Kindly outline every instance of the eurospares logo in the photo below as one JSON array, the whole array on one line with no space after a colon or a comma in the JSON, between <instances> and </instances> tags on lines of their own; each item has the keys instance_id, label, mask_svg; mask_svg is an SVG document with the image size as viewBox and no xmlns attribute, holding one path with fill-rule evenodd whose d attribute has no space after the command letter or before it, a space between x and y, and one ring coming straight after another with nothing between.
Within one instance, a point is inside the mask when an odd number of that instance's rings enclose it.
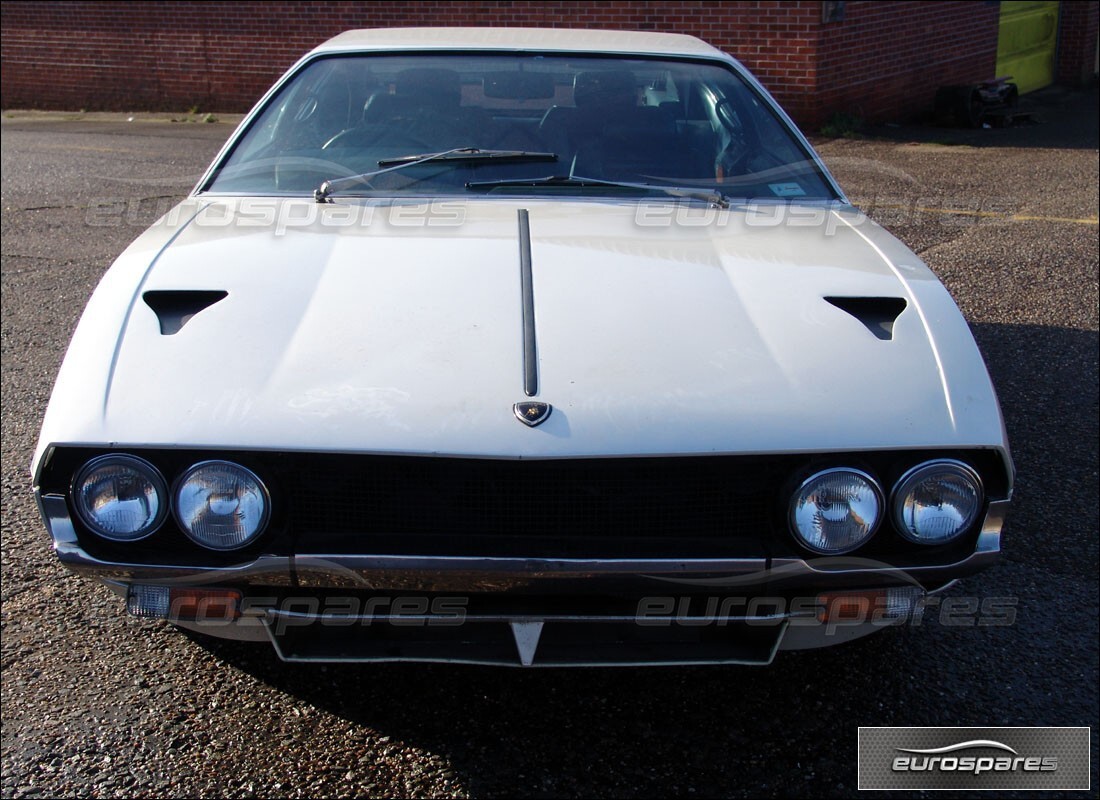
<instances>
[{"instance_id":1,"label":"eurospares logo","mask_svg":"<svg viewBox=\"0 0 1100 800\"><path fill-rule=\"evenodd\" d=\"M858 789L999 790L1023 789L1062 790L1090 790L1090 728L862 728L858 730Z\"/></svg>"},{"instance_id":2,"label":"eurospares logo","mask_svg":"<svg viewBox=\"0 0 1100 800\"><path fill-rule=\"evenodd\" d=\"M892 769L896 772L914 771L967 772L978 774L991 771L1010 772L1018 770L1027 771L1055 771L1058 764L1056 757L1025 757L1009 746L993 740L973 740L940 748L924 749L895 748L900 752L914 755L895 757ZM966 755L966 751L991 750L1007 751L1012 757L1002 757Z\"/></svg>"}]
</instances>

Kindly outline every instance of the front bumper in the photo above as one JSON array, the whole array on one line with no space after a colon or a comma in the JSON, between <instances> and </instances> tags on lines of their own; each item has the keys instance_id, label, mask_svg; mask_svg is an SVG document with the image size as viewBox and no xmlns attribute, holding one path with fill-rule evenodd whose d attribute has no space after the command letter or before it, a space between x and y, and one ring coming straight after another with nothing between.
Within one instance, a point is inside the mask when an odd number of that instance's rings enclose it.
<instances>
[{"instance_id":1,"label":"front bumper","mask_svg":"<svg viewBox=\"0 0 1100 800\"><path fill-rule=\"evenodd\" d=\"M891 564L849 556L825 558L679 559L555 559L302 554L291 556L262 556L235 566L142 565L99 560L81 548L63 496L45 495L38 500L59 558L68 568L111 584L123 594L134 584L177 587L236 587L245 595L247 609L235 621L177 622L185 627L223 638L269 640L285 661L432 661L533 666L567 666L712 663L768 664L779 650L822 646L859 637L900 620L896 615L856 624L830 625L817 618L814 610L792 601L822 592L888 587L910 601L902 617L913 612L925 596L996 561L1007 501L991 501L973 553L952 563ZM394 612L390 604L397 592L432 598L448 593L466 598L460 621L452 614ZM387 597L382 611L331 611L327 601ZM639 607L656 599L673 612L639 616ZM777 599L778 606L752 604L761 598ZM706 606L706 598L725 598L720 605Z\"/></svg>"}]
</instances>

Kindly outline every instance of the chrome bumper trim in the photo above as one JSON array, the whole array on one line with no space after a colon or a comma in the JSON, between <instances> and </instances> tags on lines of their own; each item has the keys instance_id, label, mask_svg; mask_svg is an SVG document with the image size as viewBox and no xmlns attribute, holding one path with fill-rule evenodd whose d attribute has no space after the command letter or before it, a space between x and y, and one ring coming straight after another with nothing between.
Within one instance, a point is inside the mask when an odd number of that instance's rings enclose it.
<instances>
[{"instance_id":1,"label":"chrome bumper trim","mask_svg":"<svg viewBox=\"0 0 1100 800\"><path fill-rule=\"evenodd\" d=\"M294 566L299 586L311 588L347 588L498 592L571 583L574 588L585 581L595 579L628 582L661 580L663 576L712 575L740 576L761 575L767 572L767 559L566 559L471 557L465 556L443 557L387 555L344 555L308 554L294 557Z\"/></svg>"}]
</instances>

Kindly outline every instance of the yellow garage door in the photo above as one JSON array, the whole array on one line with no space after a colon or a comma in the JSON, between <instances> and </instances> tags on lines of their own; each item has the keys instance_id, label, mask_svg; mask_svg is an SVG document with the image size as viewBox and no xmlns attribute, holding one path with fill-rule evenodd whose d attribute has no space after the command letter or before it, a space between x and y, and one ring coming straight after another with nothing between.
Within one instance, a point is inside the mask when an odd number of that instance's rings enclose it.
<instances>
[{"instance_id":1,"label":"yellow garage door","mask_svg":"<svg viewBox=\"0 0 1100 800\"><path fill-rule=\"evenodd\" d=\"M1054 61L1056 49L1059 2L1001 2L996 72L997 76L1012 76L1021 94L1050 85L1054 79Z\"/></svg>"}]
</instances>

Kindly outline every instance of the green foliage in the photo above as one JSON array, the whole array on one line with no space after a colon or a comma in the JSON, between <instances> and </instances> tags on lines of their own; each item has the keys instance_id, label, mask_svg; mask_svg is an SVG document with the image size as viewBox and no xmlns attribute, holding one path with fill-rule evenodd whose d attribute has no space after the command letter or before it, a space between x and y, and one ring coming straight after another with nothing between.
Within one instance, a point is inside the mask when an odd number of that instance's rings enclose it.
<instances>
[{"instance_id":1,"label":"green foliage","mask_svg":"<svg viewBox=\"0 0 1100 800\"><path fill-rule=\"evenodd\" d=\"M860 131L864 123L863 119L856 114L845 112L834 112L819 132L824 136L836 138L862 138Z\"/></svg>"}]
</instances>

